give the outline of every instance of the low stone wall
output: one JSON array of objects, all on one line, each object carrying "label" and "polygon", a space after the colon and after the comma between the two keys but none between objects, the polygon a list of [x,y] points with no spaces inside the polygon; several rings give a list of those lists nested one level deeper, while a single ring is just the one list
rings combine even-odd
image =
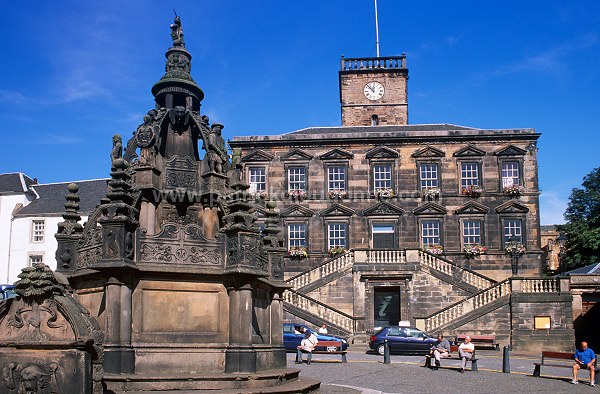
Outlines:
[{"label": "low stone wall", "polygon": [[[573,351],[575,347],[575,340],[572,315],[572,294],[567,292],[558,293],[516,293],[511,296],[512,320],[512,342],[514,350],[537,353],[543,350],[566,351]],[[550,329],[535,328],[535,317],[545,317],[550,317]]]}]

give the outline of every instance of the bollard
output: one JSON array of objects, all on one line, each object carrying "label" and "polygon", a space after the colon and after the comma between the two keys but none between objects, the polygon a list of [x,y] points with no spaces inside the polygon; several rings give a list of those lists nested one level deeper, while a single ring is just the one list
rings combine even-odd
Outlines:
[{"label": "bollard", "polygon": [[390,364],[390,351],[387,339],[385,340],[384,341],[384,364]]},{"label": "bollard", "polygon": [[505,373],[510,373],[510,362],[509,355],[510,347],[508,346],[504,346],[503,349],[503,367],[502,372]]}]

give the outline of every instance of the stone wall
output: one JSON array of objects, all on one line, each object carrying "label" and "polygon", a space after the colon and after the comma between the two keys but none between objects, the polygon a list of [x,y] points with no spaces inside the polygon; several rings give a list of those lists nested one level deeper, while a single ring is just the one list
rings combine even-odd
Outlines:
[{"label": "stone wall", "polygon": [[[573,325],[572,302],[573,297],[570,293],[562,292],[560,293],[515,293],[511,297],[513,340],[513,349],[526,352],[538,352],[542,350],[567,351],[573,351],[575,344]],[[549,316],[551,321],[551,329],[535,329],[534,320],[535,316]]]},{"label": "stone wall", "polygon": [[[361,72],[354,74],[344,74],[340,76],[340,84],[342,99],[342,126],[370,126],[372,122],[372,115],[378,115],[379,125],[403,125],[408,124],[407,79],[406,72],[391,72],[374,74]],[[365,84],[376,80],[384,86],[385,92],[381,99],[372,101],[368,100],[364,94]]]},{"label": "stone wall", "polygon": [[[293,223],[307,223],[307,259],[286,261],[286,279],[328,260],[327,225],[332,222],[346,223],[348,227],[347,248],[372,248],[372,236],[371,230],[373,223],[393,224],[395,231],[395,243],[392,248],[421,248],[420,226],[421,220],[439,220],[441,224],[441,240],[447,257],[457,264],[478,271],[499,281],[510,275],[510,257],[504,253],[503,219],[522,219],[526,251],[519,261],[519,275],[535,276],[540,274],[543,263],[540,257],[537,158],[526,150],[531,142],[507,139],[500,142],[488,136],[492,141],[481,140],[471,145],[441,137],[426,144],[412,140],[420,137],[418,132],[405,132],[406,141],[398,142],[370,137],[368,132],[353,134],[353,138],[364,138],[363,143],[350,143],[342,139],[336,140],[327,134],[315,134],[312,138],[332,141],[315,146],[303,141],[283,141],[280,146],[260,150],[273,157],[268,161],[253,162],[250,158],[245,167],[264,166],[267,173],[267,194],[273,199],[283,199],[279,205],[284,226]],[[482,243],[489,248],[487,254],[475,259],[467,259],[463,254],[461,222],[465,219],[479,219],[482,223]],[[381,202],[372,191],[372,165],[376,160],[392,164],[394,197],[382,200],[388,205],[377,207]],[[422,198],[419,184],[418,166],[419,162],[437,162],[440,169],[441,195],[432,201]],[[502,192],[500,162],[505,159],[520,161],[523,174],[524,193],[516,198]],[[483,192],[477,199],[461,195],[460,180],[460,161],[480,162]],[[307,197],[299,201],[287,197],[287,169],[290,165],[307,167]],[[329,165],[341,165],[346,167],[348,197],[338,200],[329,198],[327,187],[327,169]],[[339,149],[351,153],[352,157],[333,160],[319,158],[334,149]],[[470,145],[481,151],[484,155],[463,157],[459,156]],[[499,156],[498,152],[513,145],[522,152],[512,156]],[[436,149],[438,156],[416,155],[424,149]],[[386,157],[369,158],[378,147],[385,147],[381,154]],[[249,156],[256,147],[249,144],[243,152]],[[285,157],[296,150],[301,151],[304,156]],[[469,135],[456,132],[456,136],[464,137],[468,142]],[[335,210],[335,204],[342,206],[341,210]],[[433,207],[426,208],[427,203],[434,203]]]}]

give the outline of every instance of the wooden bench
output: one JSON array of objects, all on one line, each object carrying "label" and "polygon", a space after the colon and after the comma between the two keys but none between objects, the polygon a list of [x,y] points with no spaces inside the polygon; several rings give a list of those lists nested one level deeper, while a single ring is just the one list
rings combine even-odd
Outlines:
[{"label": "wooden bench", "polygon": [[[451,350],[448,357],[442,357],[441,360],[462,360],[458,353],[458,347],[460,346],[455,345],[451,345]],[[478,372],[476,353],[474,351],[471,359],[466,361],[471,361],[471,371]],[[434,360],[433,356],[427,355],[426,354],[425,365],[423,366],[427,367],[432,368],[432,364]]]},{"label": "wooden bench", "polygon": [[499,345],[496,341],[496,335],[474,335],[460,334],[456,336],[456,343],[463,343],[466,336],[471,336],[471,342],[475,345],[479,347],[490,347],[496,350],[499,350]]},{"label": "wooden bench", "polygon": [[[541,361],[538,363],[534,363],[535,367],[534,366],[533,377],[540,377],[541,373],[541,366],[564,368],[572,369],[574,362],[574,352],[569,352],[542,351],[541,357]],[[596,353],[596,363],[594,364],[596,373],[595,378],[595,383],[600,384],[600,368],[597,363],[599,355]]]},{"label": "wooden bench", "polygon": [[[315,349],[310,353],[315,354],[337,355],[341,355],[342,363],[347,363],[347,359],[346,357],[347,351],[342,350],[342,341],[319,341]],[[296,362],[298,362],[298,359],[296,355]]]}]

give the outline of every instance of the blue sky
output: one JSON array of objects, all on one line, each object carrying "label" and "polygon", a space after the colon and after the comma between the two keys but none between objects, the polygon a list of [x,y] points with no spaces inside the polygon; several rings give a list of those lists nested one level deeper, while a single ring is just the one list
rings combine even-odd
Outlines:
[{"label": "blue sky", "polygon": [[[312,126],[340,126],[338,74],[340,56],[355,57],[376,56],[373,0],[237,1],[104,1],[98,2],[72,1],[44,2],[5,2],[1,16],[2,71],[0,75],[0,109],[3,152],[0,172],[23,172],[43,183],[108,177],[112,134],[120,133],[126,141],[153,104],[150,88],[164,73],[164,53],[171,43],[169,28],[175,7],[182,20],[187,49],[192,53],[192,75],[205,94],[201,112],[225,126],[223,136],[278,134]],[[593,0],[567,1],[414,1],[378,0],[381,55],[406,54],[409,71],[409,123],[448,123],[489,129],[532,127],[543,133],[539,143],[540,200],[542,224],[560,223],[572,188],[580,186],[582,178],[599,164],[600,74],[600,2]]]}]

